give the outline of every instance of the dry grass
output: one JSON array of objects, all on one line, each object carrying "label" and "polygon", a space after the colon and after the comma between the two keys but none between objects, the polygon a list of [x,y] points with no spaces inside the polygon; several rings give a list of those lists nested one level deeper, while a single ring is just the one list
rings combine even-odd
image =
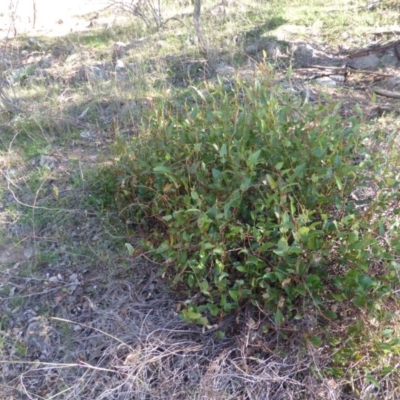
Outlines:
[{"label": "dry grass", "polygon": [[[66,399],[111,399],[115,398],[160,399],[172,398],[185,399],[315,399],[323,398],[338,399],[344,385],[332,379],[325,379],[321,373],[329,362],[322,348],[316,350],[311,344],[305,347],[300,325],[294,325],[276,333],[271,321],[254,310],[248,309],[224,321],[217,327],[207,330],[185,323],[176,312],[179,298],[167,290],[154,276],[154,267],[139,261],[131,264],[130,276],[120,278],[110,275],[108,283],[101,284],[94,278],[90,284],[97,284],[97,296],[84,296],[76,303],[69,306],[63,301],[53,308],[53,316],[43,322],[50,350],[45,359],[36,362],[32,353],[28,357],[31,362],[24,363],[14,355],[3,368],[3,375],[8,381],[8,388],[3,387],[3,392],[10,396],[24,393],[31,397],[50,398],[59,394]],[[47,292],[24,300],[26,309],[51,297],[51,293]],[[218,333],[225,332],[225,338],[221,337]],[[29,316],[31,325],[35,317]],[[270,333],[266,333],[267,326],[271,328]]]}]

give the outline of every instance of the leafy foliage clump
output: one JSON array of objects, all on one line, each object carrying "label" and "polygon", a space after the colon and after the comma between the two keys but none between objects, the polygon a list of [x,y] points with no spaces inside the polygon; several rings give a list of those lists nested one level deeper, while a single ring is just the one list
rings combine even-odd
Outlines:
[{"label": "leafy foliage clump", "polygon": [[[116,197],[121,209],[134,224],[146,228],[142,245],[163,261],[163,272],[173,284],[185,289],[190,300],[183,312],[185,317],[194,322],[206,324],[213,318],[250,303],[270,313],[278,324],[289,318],[301,318],[311,306],[328,318],[337,318],[332,303],[352,301],[355,306],[373,309],[382,297],[390,292],[391,279],[395,279],[393,249],[399,239],[377,212],[380,202],[367,194],[376,168],[356,117],[345,120],[339,115],[340,106],[301,105],[299,101],[275,87],[269,78],[250,83],[236,82],[234,89],[227,90],[221,83],[215,88],[193,89],[194,95],[183,102],[156,105],[144,131],[120,152],[117,170],[118,185]],[[380,240],[389,231],[389,240]],[[354,196],[356,189],[365,194]]]}]

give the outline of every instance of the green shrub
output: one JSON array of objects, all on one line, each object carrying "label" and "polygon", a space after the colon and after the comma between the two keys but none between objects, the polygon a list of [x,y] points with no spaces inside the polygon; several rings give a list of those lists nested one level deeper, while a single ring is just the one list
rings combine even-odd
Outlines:
[{"label": "green shrub", "polygon": [[365,197],[354,200],[354,188],[371,185],[368,177],[375,167],[356,118],[344,120],[339,114],[340,106],[302,106],[293,98],[276,88],[267,80],[256,80],[253,85],[237,82],[234,90],[226,91],[221,83],[214,91],[193,89],[194,96],[182,104],[158,104],[142,133],[129,144],[120,156],[116,172],[118,181],[117,198],[120,208],[133,223],[147,228],[142,242],[155,256],[164,260],[164,273],[174,285],[186,288],[188,297],[201,293],[188,302],[184,315],[189,320],[206,324],[212,319],[250,302],[273,315],[277,324],[291,317],[301,318],[310,306],[331,318],[335,318],[332,303],[352,301],[356,306],[374,308],[378,300],[390,291],[388,266],[392,265],[392,245],[380,240],[379,217],[373,222],[368,212],[379,203]]}]

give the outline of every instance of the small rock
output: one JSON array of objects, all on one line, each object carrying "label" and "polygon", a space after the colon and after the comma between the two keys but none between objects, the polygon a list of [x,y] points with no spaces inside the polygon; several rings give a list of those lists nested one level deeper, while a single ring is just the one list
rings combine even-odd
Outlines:
[{"label": "small rock", "polygon": [[5,71],[6,70],[12,66],[12,64],[8,59],[4,58],[0,59],[0,64],[1,70]]},{"label": "small rock", "polygon": [[279,51],[278,43],[274,40],[269,38],[261,38],[261,39],[257,41],[257,42],[246,47],[245,48],[245,52],[249,54],[254,54],[261,51],[266,51],[268,57],[275,57],[278,55]]},{"label": "small rock", "polygon": [[38,50],[40,50],[42,48],[42,44],[40,43],[38,39],[34,38],[29,38],[26,44],[27,47],[31,49]]},{"label": "small rock", "polygon": [[307,44],[300,44],[295,47],[293,53],[294,57],[300,61],[312,59],[314,55],[315,49],[314,51],[313,47]]},{"label": "small rock", "polygon": [[126,66],[124,62],[122,62],[124,61],[120,59],[116,61],[115,71],[118,73],[125,72],[126,70]]},{"label": "small rock", "polygon": [[37,317],[36,320],[32,321],[29,325],[24,336],[25,342],[31,354],[37,352],[45,356],[49,354],[51,349],[49,335],[50,328],[45,321]]},{"label": "small rock", "polygon": [[349,65],[350,66],[354,68],[361,69],[374,69],[378,66],[380,62],[380,58],[375,54],[371,54],[361,57],[353,58],[355,59],[350,60]]},{"label": "small rock", "polygon": [[341,83],[345,81],[345,76],[341,75],[330,75],[329,77],[336,82],[337,82]]},{"label": "small rock", "polygon": [[337,85],[336,81],[332,79],[329,77],[320,77],[322,78],[317,78],[315,81],[319,84],[323,86],[332,87],[336,87]]},{"label": "small rock", "polygon": [[72,62],[80,59],[80,54],[78,53],[74,53],[67,57],[66,61],[64,62],[69,63],[71,63]]},{"label": "small rock", "polygon": [[45,166],[49,168],[50,169],[54,169],[56,161],[56,159],[55,158],[51,156],[41,155],[40,160],[40,166]]},{"label": "small rock", "polygon": [[25,249],[24,250],[24,255],[26,259],[30,259],[33,256],[34,252],[33,248],[29,247]]},{"label": "small rock", "polygon": [[53,276],[48,279],[49,281],[49,282],[53,283],[57,283],[59,280],[57,276]]},{"label": "small rock", "polygon": [[390,78],[389,78],[387,82],[387,87],[391,89],[391,90],[396,89],[397,91],[400,87],[400,77],[395,76]]},{"label": "small rock", "polygon": [[45,57],[39,62],[39,66],[44,69],[49,68],[52,66],[52,59],[51,55],[49,55]]},{"label": "small rock", "polygon": [[221,76],[232,75],[236,74],[235,73],[235,68],[232,67],[228,65],[218,65],[216,69],[216,73]]},{"label": "small rock", "polygon": [[218,4],[212,8],[211,13],[212,15],[217,16],[223,15],[227,13],[227,11],[226,7],[222,4]]},{"label": "small rock", "polygon": [[91,72],[88,76],[88,80],[90,78],[94,80],[104,79],[106,78],[106,74],[104,70],[101,67],[94,65],[91,68]]},{"label": "small rock", "polygon": [[95,133],[94,133],[90,131],[86,130],[87,131],[83,131],[80,133],[80,137],[83,139],[94,139],[96,137]]},{"label": "small rock", "polygon": [[399,62],[399,61],[397,57],[394,53],[393,51],[389,51],[385,53],[381,59],[381,64],[385,66],[386,67],[396,68]]},{"label": "small rock", "polygon": [[39,78],[45,78],[49,75],[48,74],[44,69],[37,69],[35,72],[35,76]]},{"label": "small rock", "polygon": [[129,45],[125,43],[121,42],[117,42],[113,45],[112,50],[114,59],[118,59],[124,56],[127,50]]}]

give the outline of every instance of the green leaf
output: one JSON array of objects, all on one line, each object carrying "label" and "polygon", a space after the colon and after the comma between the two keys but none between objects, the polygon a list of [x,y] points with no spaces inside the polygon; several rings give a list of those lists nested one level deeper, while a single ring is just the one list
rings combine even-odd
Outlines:
[{"label": "green leaf", "polygon": [[197,320],[197,319],[201,318],[201,314],[193,310],[189,309],[186,314],[187,315],[189,319],[193,320]]},{"label": "green leaf", "polygon": [[229,290],[229,293],[232,299],[236,302],[238,302],[238,295],[239,295],[237,290]]},{"label": "green leaf", "polygon": [[377,381],[375,377],[368,373],[366,376],[366,382],[371,383],[378,389],[380,389],[380,385],[378,381]]},{"label": "green leaf", "polygon": [[199,198],[199,197],[198,193],[194,190],[192,188],[191,192],[191,196],[193,200],[198,200]]},{"label": "green leaf", "polygon": [[387,367],[383,367],[381,372],[383,375],[387,375],[393,372],[396,369],[392,366],[385,366]]},{"label": "green leaf", "polygon": [[334,312],[330,310],[326,310],[324,313],[325,316],[330,319],[333,320],[337,319],[337,314]]},{"label": "green leaf", "polygon": [[208,309],[211,315],[215,317],[216,316],[219,314],[220,310],[218,306],[212,303],[208,303],[207,305],[207,309]]},{"label": "green leaf", "polygon": [[219,339],[223,339],[225,336],[225,332],[224,332],[220,330],[219,329],[216,333],[216,337]]},{"label": "green leaf", "polygon": [[343,295],[341,294],[335,294],[333,293],[331,294],[334,299],[339,302],[341,302],[343,299]]},{"label": "green leaf", "polygon": [[294,170],[293,176],[291,177],[290,182],[294,181],[291,179],[299,177],[301,178],[303,177],[306,170],[307,164],[305,163],[302,164],[297,166]]},{"label": "green leaf", "polygon": [[129,256],[132,256],[134,254],[135,250],[133,246],[129,243],[125,243],[125,246],[127,249]]},{"label": "green leaf", "polygon": [[307,293],[305,289],[306,288],[301,287],[297,287],[296,289],[295,287],[295,292],[299,293],[300,295],[305,296]]},{"label": "green leaf", "polygon": [[275,253],[279,255],[283,255],[287,253],[289,249],[288,243],[286,239],[287,238],[281,237],[278,242],[277,244],[278,250],[274,250],[274,254]]},{"label": "green leaf", "polygon": [[212,174],[214,178],[214,179],[219,180],[221,176],[221,171],[218,170],[214,168],[212,170]]},{"label": "green leaf", "polygon": [[310,230],[308,227],[302,226],[304,227],[300,227],[298,233],[299,231],[300,235],[305,236],[307,236]]},{"label": "green leaf", "polygon": [[203,294],[210,295],[209,290],[208,291],[209,287],[209,286],[207,281],[203,281],[199,283],[199,285],[200,289]]},{"label": "green leaf", "polygon": [[262,150],[257,150],[257,151],[250,155],[247,161],[247,165],[251,168],[253,168],[256,164],[260,155],[261,151]]},{"label": "green leaf", "polygon": [[321,347],[322,343],[322,341],[320,337],[316,336],[311,336],[309,339],[310,343],[314,344],[312,345],[318,348]]},{"label": "green leaf", "polygon": [[220,157],[223,158],[227,155],[227,148],[226,144],[224,144],[221,146],[220,153]]},{"label": "green leaf", "polygon": [[282,313],[278,308],[274,314],[274,320],[275,324],[279,327],[284,321],[284,317]]},{"label": "green leaf", "polygon": [[280,170],[281,170],[284,164],[283,162],[280,162],[275,165],[275,169]]},{"label": "green leaf", "polygon": [[341,179],[339,177],[335,176],[335,180],[338,188],[340,190],[342,190],[342,186],[343,187]]},{"label": "green leaf", "polygon": [[277,184],[275,180],[274,180],[270,174],[266,174],[266,180],[268,184],[272,189],[276,189],[277,188]]},{"label": "green leaf", "polygon": [[167,167],[162,165],[160,165],[155,167],[154,166],[153,171],[156,172],[167,174],[171,174],[171,172],[170,168]]},{"label": "green leaf", "polygon": [[361,308],[365,306],[366,304],[366,300],[365,296],[361,295],[357,295],[353,300],[353,304],[357,307]]}]

